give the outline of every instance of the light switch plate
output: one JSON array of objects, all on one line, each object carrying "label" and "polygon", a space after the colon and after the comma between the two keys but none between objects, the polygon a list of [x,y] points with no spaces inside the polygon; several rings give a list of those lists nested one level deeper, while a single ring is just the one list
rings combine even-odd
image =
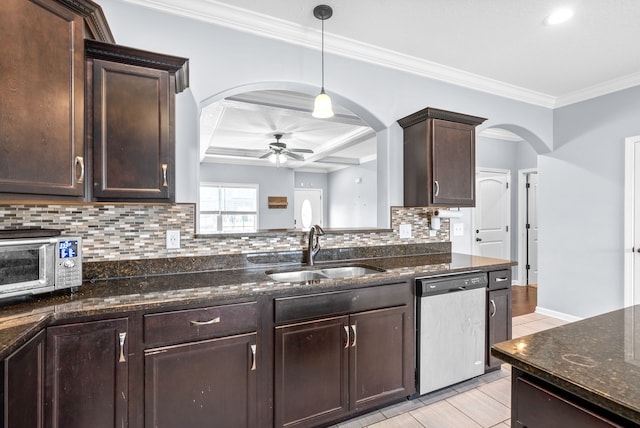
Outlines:
[{"label": "light switch plate", "polygon": [[464,236],[464,223],[453,223],[453,236]]},{"label": "light switch plate", "polygon": [[412,237],[411,232],[411,224],[400,224],[399,229],[399,234],[401,239],[407,239]]},{"label": "light switch plate", "polygon": [[167,230],[166,233],[166,249],[179,249],[180,247],[180,230]]}]

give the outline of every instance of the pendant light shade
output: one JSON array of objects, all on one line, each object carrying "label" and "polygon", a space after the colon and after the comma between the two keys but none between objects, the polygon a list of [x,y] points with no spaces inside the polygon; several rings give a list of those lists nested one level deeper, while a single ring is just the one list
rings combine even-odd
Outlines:
[{"label": "pendant light shade", "polygon": [[324,21],[332,16],[332,8],[327,5],[319,5],[314,8],[314,16],[322,22],[322,44],[321,50],[322,66],[321,70],[322,80],[321,92],[315,99],[312,116],[316,118],[329,118],[334,116],[330,97],[325,93],[324,84]]},{"label": "pendant light shade", "polygon": [[321,93],[315,97],[314,108],[312,116],[316,118],[331,118],[334,114],[330,97],[324,92],[324,89],[322,89]]}]

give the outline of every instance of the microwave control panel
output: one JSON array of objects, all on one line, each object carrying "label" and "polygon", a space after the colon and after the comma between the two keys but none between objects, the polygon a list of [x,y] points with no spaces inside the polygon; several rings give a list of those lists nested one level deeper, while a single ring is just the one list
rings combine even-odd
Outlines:
[{"label": "microwave control panel", "polygon": [[55,288],[58,289],[80,286],[82,282],[82,245],[81,238],[72,237],[66,238],[61,237],[56,244],[55,253]]}]

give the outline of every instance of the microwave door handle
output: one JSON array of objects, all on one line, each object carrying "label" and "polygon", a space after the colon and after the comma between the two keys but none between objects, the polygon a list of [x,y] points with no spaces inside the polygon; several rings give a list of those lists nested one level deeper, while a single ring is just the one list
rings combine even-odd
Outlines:
[{"label": "microwave door handle", "polygon": [[35,239],[14,239],[0,240],[0,247],[8,247],[22,245],[47,244],[53,244],[57,243],[57,238],[37,238]]}]

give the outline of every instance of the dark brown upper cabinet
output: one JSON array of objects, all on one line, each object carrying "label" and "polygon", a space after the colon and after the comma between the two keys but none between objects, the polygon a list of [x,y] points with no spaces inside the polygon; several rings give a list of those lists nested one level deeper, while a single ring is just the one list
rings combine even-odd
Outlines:
[{"label": "dark brown upper cabinet", "polygon": [[418,206],[459,207],[475,207],[475,127],[487,120],[483,118],[431,108],[426,108],[397,121],[404,130],[404,205],[410,207]]},{"label": "dark brown upper cabinet", "polygon": [[0,75],[2,79],[2,100],[0,104],[0,195],[3,199],[52,197],[81,198],[84,194],[84,185],[86,157],[84,153],[84,70],[83,38],[92,38],[109,41],[113,39],[100,8],[89,0],[3,0],[0,18],[0,40],[5,41],[0,58]]},{"label": "dark brown upper cabinet", "polygon": [[91,195],[90,199],[98,201],[140,201],[173,202],[175,198],[175,156],[174,103],[175,93],[180,92],[188,86],[188,59],[154,53],[117,45],[86,40],[85,47],[87,62],[87,152],[91,153],[91,184],[87,190]]}]

